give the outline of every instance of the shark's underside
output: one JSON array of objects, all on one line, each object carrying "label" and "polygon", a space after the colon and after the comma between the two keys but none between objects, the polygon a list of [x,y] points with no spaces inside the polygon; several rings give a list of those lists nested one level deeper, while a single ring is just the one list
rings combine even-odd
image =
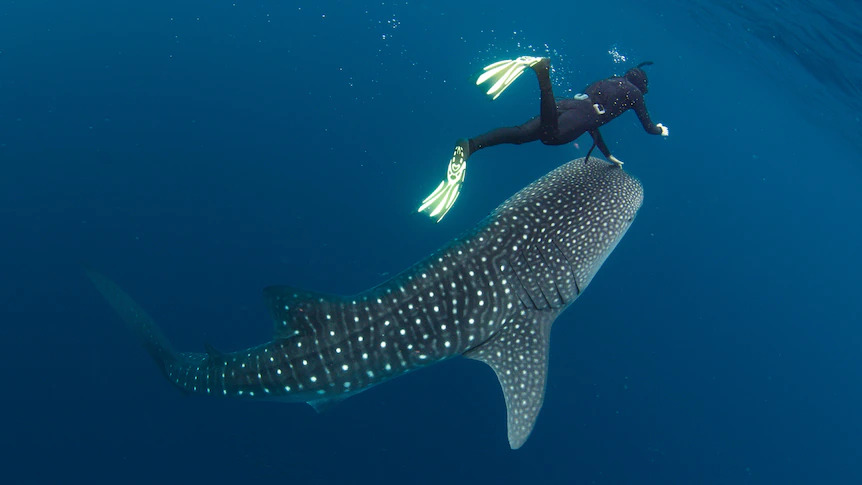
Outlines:
[{"label": "shark's underside", "polygon": [[92,281],[141,341],[169,380],[186,391],[202,394],[308,402],[318,408],[410,371],[459,355],[486,362],[499,378],[507,405],[509,442],[513,449],[521,446],[529,436],[543,401],[547,369],[550,327],[556,318],[584,289],[627,230],[642,203],[642,188],[639,182],[614,165],[594,158],[573,160],[546,175],[507,200],[469,232],[383,284],[350,297],[314,293],[287,287],[269,287],[263,292],[276,324],[272,341],[242,351],[222,353],[210,348],[204,353],[176,353],[147,314],[117,285],[97,272],[87,272]]}]

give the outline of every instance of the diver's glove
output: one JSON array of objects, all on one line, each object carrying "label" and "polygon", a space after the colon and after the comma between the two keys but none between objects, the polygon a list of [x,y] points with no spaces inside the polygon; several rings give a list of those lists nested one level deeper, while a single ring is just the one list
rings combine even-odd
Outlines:
[{"label": "diver's glove", "polygon": [[661,136],[667,137],[668,135],[669,137],[669,130],[666,126],[661,123],[658,123],[655,125],[661,129]]},{"label": "diver's glove", "polygon": [[622,168],[624,162],[623,162],[612,155],[610,155],[609,154],[608,159],[619,167]]},{"label": "diver's glove", "polygon": [[469,143],[465,140],[457,144],[448,166],[446,180],[440,183],[436,190],[424,200],[417,212],[427,212],[430,217],[437,217],[437,223],[443,218],[454,204],[460,193],[461,187],[465,179],[466,161],[469,156]]},{"label": "diver's glove", "polygon": [[484,68],[484,73],[480,75],[476,82],[477,86],[489,81],[494,82],[486,94],[491,95],[494,100],[517,79],[527,68],[531,68],[545,58],[528,56],[522,56],[512,60],[502,60],[489,65]]}]

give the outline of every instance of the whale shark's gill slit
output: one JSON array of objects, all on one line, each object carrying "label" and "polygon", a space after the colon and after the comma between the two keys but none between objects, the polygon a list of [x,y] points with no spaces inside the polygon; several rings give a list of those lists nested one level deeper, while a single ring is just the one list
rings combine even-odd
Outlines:
[{"label": "whale shark's gill slit", "polygon": [[550,307],[549,301],[542,291],[541,285],[538,279],[538,275],[535,269],[531,255],[527,250],[527,246],[519,250],[519,264],[518,268],[522,273],[522,279],[526,281],[526,290],[534,304],[534,308],[538,310],[543,310]]},{"label": "whale shark's gill slit", "polygon": [[529,255],[533,255],[530,269],[537,282],[537,288],[540,293],[547,303],[547,308],[558,308],[560,305],[554,300],[549,283],[551,278],[549,278],[549,268],[542,250],[537,246],[533,245],[525,249],[525,251],[529,248],[533,250],[526,253]]},{"label": "whale shark's gill slit", "polygon": [[561,302],[565,303],[565,297],[561,291],[557,282],[556,281],[552,281],[554,287],[559,298]]},{"label": "whale shark's gill slit", "polygon": [[[534,309],[538,309],[540,308],[533,296],[528,286],[529,276],[527,275],[522,276],[518,269],[522,269],[526,267],[526,259],[521,251],[516,254],[515,257],[510,265],[511,272],[518,281],[519,291],[518,290],[519,299],[527,306]],[[523,295],[526,295],[528,302],[524,299]]]},{"label": "whale shark's gill slit", "polygon": [[535,248],[539,253],[543,262],[543,266],[545,274],[544,276],[546,281],[550,281],[556,294],[555,299],[556,300],[552,306],[552,308],[559,308],[565,305],[567,301],[567,299],[559,287],[558,280],[561,275],[556,274],[557,266],[556,264],[552,264],[552,260],[546,255],[544,249],[545,245],[541,246],[543,247],[535,246]]},{"label": "whale shark's gill slit", "polygon": [[580,288],[577,281],[577,276],[573,265],[568,257],[559,245],[555,238],[552,238],[551,241],[559,253],[562,258],[567,264],[569,268],[571,276],[571,281],[574,286],[575,290],[575,296],[579,296],[581,292]]},{"label": "whale shark's gill slit", "polygon": [[553,286],[553,292],[548,288],[550,295],[554,300],[553,302],[549,302],[551,308],[559,308],[566,304],[566,298],[557,283],[558,275],[556,274],[557,265],[553,264],[551,259],[545,253],[545,245],[540,246],[533,246],[538,253],[542,261],[543,279],[548,282]]}]

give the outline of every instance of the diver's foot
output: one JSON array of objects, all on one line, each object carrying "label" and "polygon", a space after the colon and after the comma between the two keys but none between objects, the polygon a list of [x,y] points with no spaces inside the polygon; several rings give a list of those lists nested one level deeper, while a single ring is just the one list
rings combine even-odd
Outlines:
[{"label": "diver's foot", "polygon": [[546,57],[538,58],[538,61],[529,66],[539,75],[549,72],[550,66],[550,58]]},{"label": "diver's foot", "polygon": [[496,62],[489,65],[484,68],[485,72],[480,75],[476,82],[477,86],[487,82],[493,83],[486,93],[494,99],[495,99],[519,77],[520,77],[527,68],[531,68],[535,65],[539,64],[546,58],[542,58],[529,56],[522,56],[512,60],[505,60]]},{"label": "diver's foot", "polygon": [[441,182],[432,194],[425,198],[417,212],[426,212],[432,218],[436,217],[438,222],[445,216],[454,204],[460,193],[461,187],[465,179],[466,161],[470,154],[469,140],[465,139],[459,139],[456,143],[447,171],[447,179]]},{"label": "diver's foot", "polygon": [[465,161],[471,156],[472,152],[471,152],[469,139],[461,138],[456,141],[455,145],[455,149],[453,153],[453,157],[458,156]]}]

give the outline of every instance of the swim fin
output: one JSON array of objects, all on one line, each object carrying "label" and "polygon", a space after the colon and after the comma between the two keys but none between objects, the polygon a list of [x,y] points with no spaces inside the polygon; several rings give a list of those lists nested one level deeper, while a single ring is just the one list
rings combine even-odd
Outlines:
[{"label": "swim fin", "polygon": [[480,75],[476,82],[477,86],[489,81],[493,83],[486,93],[495,99],[517,79],[526,69],[531,67],[542,61],[542,57],[522,56],[512,60],[502,60],[489,65],[484,68],[485,72]]},{"label": "swim fin", "polygon": [[447,169],[447,179],[441,182],[432,194],[425,198],[417,212],[427,212],[430,217],[437,217],[437,223],[445,216],[454,204],[458,197],[465,178],[466,164],[467,159],[470,155],[469,141],[465,139],[461,139],[457,143]]}]

